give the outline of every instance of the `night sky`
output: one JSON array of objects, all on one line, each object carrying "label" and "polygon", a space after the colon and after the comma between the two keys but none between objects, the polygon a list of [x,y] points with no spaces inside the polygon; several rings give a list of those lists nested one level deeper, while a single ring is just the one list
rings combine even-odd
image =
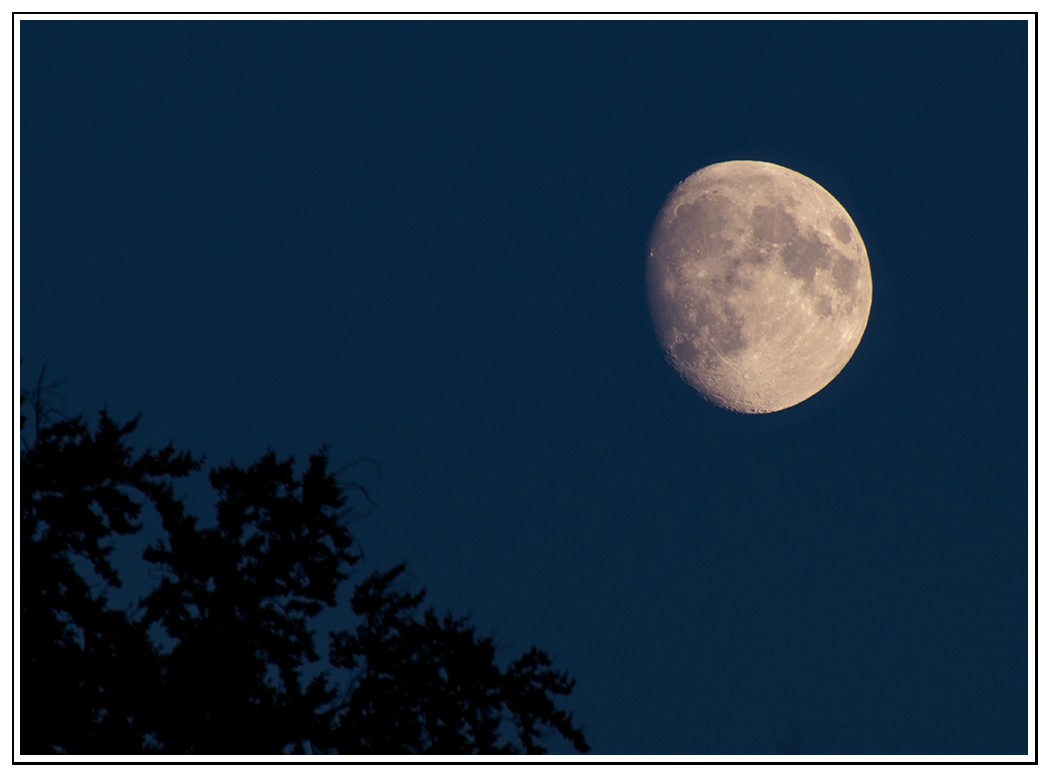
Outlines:
[{"label": "night sky", "polygon": [[[104,405],[120,420],[143,412],[137,447],[174,444],[207,455],[207,465],[249,464],[270,449],[300,462],[327,443],[334,468],[371,456],[346,472],[376,493],[377,509],[353,526],[366,556],[353,580],[403,560],[438,609],[470,614],[510,661],[536,643],[579,681],[568,704],[597,754],[1025,754],[1027,750],[1027,29],[1024,21],[23,21],[20,23],[20,385],[33,386],[42,365],[58,380],[66,411],[93,420]],[[644,266],[649,229],[668,192],[699,167],[736,158],[775,162],[815,179],[843,204],[859,228],[872,262],[873,302],[868,328],[853,359],[830,385],[803,404],[768,416],[742,416],[709,405],[665,363],[646,308]],[[178,487],[202,519],[212,518],[205,474]],[[152,579],[128,565],[124,596],[133,600]],[[119,553],[132,562],[151,532]]]}]

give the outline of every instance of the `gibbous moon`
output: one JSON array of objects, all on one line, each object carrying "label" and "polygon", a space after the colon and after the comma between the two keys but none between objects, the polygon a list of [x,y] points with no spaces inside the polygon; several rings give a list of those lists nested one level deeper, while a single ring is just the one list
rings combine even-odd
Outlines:
[{"label": "gibbous moon", "polygon": [[745,414],[770,413],[793,406],[819,392],[839,373],[852,356],[865,330],[871,305],[872,283],[867,253],[858,230],[844,208],[824,188],[802,174],[774,164],[755,161],[732,161],[707,166],[685,179],[668,195],[651,232],[646,270],[647,297],[656,332],[667,358],[686,382],[717,406]]}]

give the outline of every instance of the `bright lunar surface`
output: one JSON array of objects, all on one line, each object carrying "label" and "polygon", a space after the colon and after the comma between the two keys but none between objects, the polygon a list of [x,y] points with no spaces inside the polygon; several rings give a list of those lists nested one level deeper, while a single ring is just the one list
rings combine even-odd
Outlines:
[{"label": "bright lunar surface", "polygon": [[646,269],[647,295],[656,333],[669,361],[689,384],[717,406],[744,413],[770,413],[798,404],[821,390],[839,373],[852,356],[865,330],[871,305],[872,283],[867,253],[858,230],[844,208],[824,188],[802,174],[774,164],[755,161],[731,161],[704,167],[679,184],[666,199],[652,230]]}]

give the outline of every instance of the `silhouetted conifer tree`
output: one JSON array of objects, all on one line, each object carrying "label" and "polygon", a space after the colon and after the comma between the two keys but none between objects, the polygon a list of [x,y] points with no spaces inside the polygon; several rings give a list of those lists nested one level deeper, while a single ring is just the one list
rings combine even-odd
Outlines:
[{"label": "silhouetted conifer tree", "polygon": [[[553,698],[570,694],[575,681],[552,668],[549,656],[535,648],[500,670],[491,638],[478,636],[467,619],[420,610],[425,592],[403,593],[397,581],[405,565],[371,575],[356,587],[351,602],[357,627],[331,633],[330,665],[352,673],[347,688],[339,688],[328,670],[306,681],[305,666],[319,659],[308,620],[336,602],[337,589],[359,561],[348,525],[348,491],[330,470],[325,449],[312,456],[301,477],[295,474],[293,461],[268,453],[245,470],[232,464],[210,470],[210,482],[218,495],[216,527],[203,527],[174,495],[173,482],[199,469],[204,461],[171,446],[135,457],[128,440],[139,419],[120,425],[103,410],[93,433],[81,418],[64,419],[48,413],[39,387],[32,399],[36,436],[22,447],[20,510],[20,752],[25,753],[81,753],[260,754],[288,752],[402,754],[545,753],[540,728],[555,730],[581,752],[589,750],[582,731]],[[76,567],[79,558],[110,586],[120,586],[120,576],[109,560],[114,539],[142,529],[141,510],[148,501],[160,517],[164,536],[145,550],[144,559],[162,574],[158,586],[141,599],[142,616],[112,607],[104,593],[95,593]],[[150,626],[161,625],[171,640],[165,650],[149,637]]]}]

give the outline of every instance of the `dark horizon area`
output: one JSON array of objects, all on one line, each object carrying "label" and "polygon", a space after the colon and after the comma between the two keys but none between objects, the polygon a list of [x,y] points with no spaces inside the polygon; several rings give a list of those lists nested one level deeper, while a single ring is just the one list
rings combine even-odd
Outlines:
[{"label": "dark horizon area", "polygon": [[[537,644],[578,681],[566,704],[597,755],[1026,755],[1028,743],[1027,291],[1027,27],[1024,21],[18,21],[20,389],[32,389],[44,365],[67,412],[93,424],[103,406],[120,422],[141,412],[137,450],[173,444],[206,457],[205,469],[180,487],[192,512],[212,520],[208,467],[251,464],[270,450],[302,467],[325,444],[334,469],[370,457],[344,474],[366,485],[377,506],[350,526],[365,555],[351,582],[401,562],[438,610],[468,613],[506,659]],[[827,387],[800,405],[769,415],[738,415],[706,403],[663,358],[646,306],[643,271],[650,228],[668,192],[700,167],[737,158],[773,162],[809,176],[836,197],[856,223],[871,260],[873,296],[868,326],[854,357]],[[127,581],[113,601],[132,601],[154,583],[139,557],[150,528],[117,553]],[[550,739],[551,753],[572,753],[566,742]]]}]

